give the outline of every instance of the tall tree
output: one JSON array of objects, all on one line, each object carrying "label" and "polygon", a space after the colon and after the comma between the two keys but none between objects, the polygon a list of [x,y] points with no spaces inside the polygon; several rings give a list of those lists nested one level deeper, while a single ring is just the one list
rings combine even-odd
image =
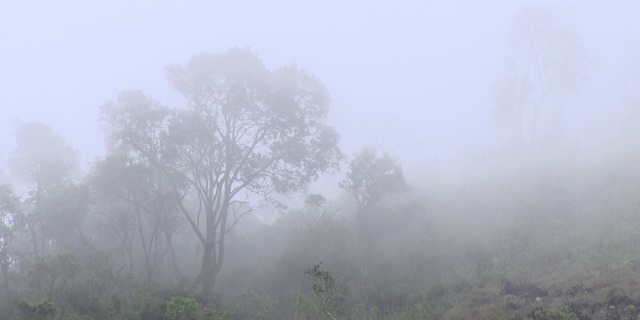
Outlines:
[{"label": "tall tree", "polygon": [[13,175],[26,183],[29,190],[29,195],[24,202],[26,221],[31,234],[34,257],[38,261],[44,254],[46,239],[42,230],[48,226],[41,222],[45,219],[56,219],[50,215],[54,212],[49,209],[46,203],[50,200],[55,200],[55,194],[72,185],[78,169],[78,156],[75,150],[65,142],[63,138],[46,125],[38,122],[32,122],[20,125],[16,133],[17,147],[13,152],[9,160],[9,164]]},{"label": "tall tree", "polygon": [[34,197],[42,197],[48,192],[54,190],[58,187],[68,185],[72,183],[78,168],[78,156],[76,151],[59,135],[48,126],[39,122],[22,123],[16,132],[17,147],[10,156],[9,163],[12,175],[26,183],[30,186]]},{"label": "tall tree", "polygon": [[359,248],[361,257],[361,276],[363,281],[368,281],[370,260],[373,244],[377,238],[369,238],[371,223],[364,218],[381,199],[388,195],[401,192],[408,189],[400,163],[393,158],[389,153],[385,152],[379,155],[374,147],[363,147],[350,161],[345,181],[340,182],[340,187],[343,188],[355,198],[357,206],[356,211],[356,228],[357,244]]},{"label": "tall tree", "polygon": [[[202,54],[195,57],[184,67],[175,65],[168,68],[168,77],[175,87],[188,101],[187,109],[168,109],[139,93],[122,93],[117,101],[109,103],[103,108],[104,118],[110,126],[112,141],[129,149],[133,155],[143,157],[162,170],[172,183],[179,208],[204,248],[200,278],[203,302],[212,304],[215,282],[224,262],[225,236],[242,215],[251,212],[254,195],[267,197],[273,193],[286,193],[300,189],[317,179],[321,172],[338,165],[341,155],[337,146],[338,136],[334,129],[323,123],[328,111],[329,98],[325,88],[313,77],[293,66],[284,67],[273,71],[267,70],[257,56],[247,50],[233,49],[223,54],[217,55]],[[190,193],[196,200],[195,206],[188,203]]]},{"label": "tall tree", "polygon": [[549,98],[553,95],[559,95],[576,90],[581,87],[587,76],[587,60],[583,47],[577,34],[563,23],[555,13],[540,7],[528,7],[517,13],[511,30],[510,41],[511,54],[506,58],[506,71],[502,79],[495,85],[493,93],[494,114],[500,119],[504,119],[514,130],[516,139],[520,145],[528,141],[531,145],[535,143],[540,113],[544,106],[549,104]]},{"label": "tall tree", "polygon": [[[105,204],[113,212],[118,212],[108,223],[117,229],[120,235],[127,239],[127,234],[132,227],[136,232],[141,253],[137,256],[143,256],[147,285],[150,285],[158,272],[168,271],[162,267],[168,265],[173,268],[172,272],[175,277],[179,277],[177,260],[173,246],[172,239],[181,223],[181,217],[176,205],[174,192],[168,184],[167,178],[158,170],[147,162],[140,162],[144,159],[134,159],[127,157],[125,153],[114,150],[108,157],[97,164],[91,177],[92,188],[104,196]],[[128,250],[129,266],[133,268],[133,247],[119,249]],[[128,222],[124,224],[120,223],[123,219]]]}]

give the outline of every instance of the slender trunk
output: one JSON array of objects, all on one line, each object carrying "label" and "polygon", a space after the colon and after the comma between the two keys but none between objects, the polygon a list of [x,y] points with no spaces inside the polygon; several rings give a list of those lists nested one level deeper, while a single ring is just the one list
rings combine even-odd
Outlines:
[{"label": "slender trunk", "polygon": [[206,209],[206,218],[205,222],[206,226],[206,241],[204,244],[204,252],[202,262],[201,276],[202,284],[202,296],[203,304],[211,306],[213,302],[213,291],[215,283],[214,269],[216,264],[216,226],[215,221],[217,216],[212,202],[210,202],[205,205]]},{"label": "slender trunk", "polygon": [[147,243],[144,232],[144,228],[141,215],[139,206],[135,205],[136,228],[138,232],[143,251],[146,275],[146,286],[150,288],[152,276],[152,268],[150,258],[152,243]]},{"label": "slender trunk", "polygon": [[207,305],[211,305],[213,302],[213,290],[215,283],[215,279],[213,270],[215,262],[214,261],[214,252],[215,250],[214,243],[208,242],[206,247],[204,249],[204,253],[202,261],[201,282],[202,280],[202,300],[203,304]]},{"label": "slender trunk", "polygon": [[[34,252],[35,264],[39,264],[41,260],[40,255],[38,252],[38,243],[36,234],[35,229],[35,227],[30,222],[29,226],[29,230],[31,235],[32,244]],[[36,286],[39,294],[42,292],[42,285],[40,268],[36,266],[35,270]]]},{"label": "slender trunk", "polygon": [[212,306],[214,302],[214,290],[217,277],[222,267],[224,256],[225,237],[226,231],[226,225],[229,205],[227,200],[223,200],[222,208],[217,213],[217,215],[212,214],[211,217],[215,217],[219,215],[220,221],[218,225],[214,218],[207,221],[207,231],[208,240],[202,263],[202,267],[203,303]]},{"label": "slender trunk", "polygon": [[169,231],[165,231],[165,236],[167,239],[167,243],[168,245],[171,262],[171,266],[175,274],[174,279],[179,279],[181,276],[181,274],[177,260],[176,254],[172,242],[172,236]]},{"label": "slender trunk", "polygon": [[34,228],[33,224],[29,224],[29,229],[31,236],[32,240],[32,244],[34,252],[34,257],[36,261],[40,261],[40,256],[38,252],[37,238],[35,230],[35,226]]}]

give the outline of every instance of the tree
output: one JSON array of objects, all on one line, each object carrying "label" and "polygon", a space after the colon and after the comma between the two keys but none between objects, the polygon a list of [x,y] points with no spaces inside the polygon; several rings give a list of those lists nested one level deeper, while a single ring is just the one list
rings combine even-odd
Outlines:
[{"label": "tree", "polygon": [[16,133],[17,145],[9,160],[9,164],[14,176],[24,181],[30,188],[29,195],[24,202],[25,214],[27,226],[30,231],[35,260],[39,260],[44,254],[46,238],[43,231],[48,225],[43,223],[43,219],[55,219],[47,206],[46,201],[56,198],[55,194],[67,187],[71,186],[78,168],[78,156],[75,150],[70,146],[56,133],[50,127],[38,122],[21,124]]},{"label": "tree", "polygon": [[512,26],[510,40],[511,53],[506,60],[507,69],[502,79],[495,85],[493,93],[494,114],[500,119],[505,119],[509,125],[513,126],[518,143],[525,144],[525,139],[529,139],[531,144],[535,144],[536,134],[540,112],[544,106],[549,104],[549,99],[552,94],[558,96],[579,89],[585,81],[587,74],[587,61],[582,44],[575,32],[562,24],[557,15],[545,9],[537,7],[530,7],[521,11],[516,15]]},{"label": "tree", "polygon": [[322,312],[330,319],[335,320],[344,299],[344,294],[338,290],[336,281],[329,271],[321,269],[321,263],[314,264],[305,271],[305,273],[311,283],[313,291],[320,300]]},{"label": "tree", "polygon": [[[341,154],[337,146],[338,136],[334,129],[323,123],[328,111],[329,99],[325,88],[313,77],[293,66],[283,67],[272,72],[266,69],[255,55],[246,50],[234,49],[219,55],[202,54],[193,58],[186,67],[173,65],[168,68],[168,76],[173,85],[188,101],[187,109],[169,109],[137,92],[124,92],[119,99],[104,106],[103,115],[110,127],[112,142],[127,148],[133,156],[144,158],[165,173],[174,189],[177,204],[204,249],[200,276],[203,303],[212,304],[215,282],[224,262],[225,236],[241,216],[251,211],[256,200],[253,196],[269,197],[272,193],[288,193],[305,187],[327,169],[337,167]],[[196,199],[193,206],[189,199]]]},{"label": "tree", "polygon": [[78,156],[76,151],[64,141],[65,140],[48,126],[39,122],[32,122],[20,125],[16,133],[17,148],[13,152],[9,160],[10,168],[13,176],[24,181],[32,187],[31,196],[37,198],[43,197],[46,193],[59,187],[71,184],[78,169]]},{"label": "tree", "polygon": [[403,172],[402,167],[389,153],[385,153],[378,155],[377,151],[372,147],[364,147],[356,154],[349,164],[349,168],[347,172],[346,179],[341,182],[339,186],[350,193],[355,199],[357,204],[356,213],[356,228],[357,244],[359,248],[361,257],[361,277],[366,281],[369,274],[369,264],[374,239],[367,239],[368,232],[371,226],[371,218],[369,221],[363,220],[364,213],[371,213],[371,209],[385,196],[404,191],[408,189]]},{"label": "tree", "polygon": [[403,191],[408,189],[403,172],[402,167],[390,154],[385,152],[380,156],[373,147],[364,147],[356,154],[349,164],[346,179],[341,182],[339,186],[350,193],[355,199],[357,203],[357,219],[359,220],[364,211],[371,209],[380,199],[386,195]]},{"label": "tree", "polygon": [[66,286],[67,282],[77,275],[80,269],[79,263],[73,254],[66,253],[53,256],[48,256],[44,257],[39,261],[31,264],[27,269],[27,277],[32,281],[38,284],[44,282],[46,286],[45,291],[49,300],[53,299],[54,293],[59,292]]},{"label": "tree", "polygon": [[[147,162],[142,162],[143,159],[134,159],[127,156],[126,152],[114,151],[105,159],[96,164],[91,179],[91,184],[94,189],[104,196],[105,204],[113,212],[118,212],[115,216],[111,213],[111,219],[107,223],[117,229],[124,240],[121,244],[127,243],[129,233],[137,232],[140,247],[144,263],[147,285],[151,285],[154,276],[159,272],[168,271],[163,268],[166,264],[170,264],[175,277],[179,277],[178,266],[172,240],[181,222],[175,201],[175,197],[166,177],[162,173]],[[129,266],[133,269],[133,248],[129,247],[119,248],[129,255]]]},{"label": "tree", "polygon": [[0,185],[0,269],[2,273],[3,286],[1,287],[5,290],[10,288],[9,273],[9,269],[15,258],[16,249],[14,246],[15,233],[20,225],[21,219],[20,203],[19,198],[15,194],[12,187],[9,185]]}]

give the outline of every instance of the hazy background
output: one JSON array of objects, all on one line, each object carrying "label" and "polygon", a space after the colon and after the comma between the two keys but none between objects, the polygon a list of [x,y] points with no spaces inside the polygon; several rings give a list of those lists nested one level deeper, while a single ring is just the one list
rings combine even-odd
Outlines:
[{"label": "hazy background", "polygon": [[607,135],[620,112],[610,106],[619,105],[625,69],[632,54],[640,49],[640,25],[637,21],[640,5],[631,1],[413,1],[394,3],[379,1],[279,1],[151,2],[111,1],[104,3],[73,1],[0,1],[0,160],[4,164],[15,145],[14,134],[18,122],[40,121],[49,125],[80,152],[83,165],[104,153],[104,138],[99,121],[99,107],[125,89],[139,89],[169,106],[179,106],[185,103],[165,79],[164,68],[171,63],[184,64],[200,52],[221,53],[232,47],[248,47],[262,58],[267,67],[274,68],[293,62],[315,75],[328,89],[333,101],[329,120],[341,134],[341,148],[349,155],[363,145],[373,144],[396,155],[408,168],[434,159],[442,163],[469,152],[482,152],[504,141],[505,135],[491,119],[491,90],[504,71],[504,59],[508,54],[509,31],[516,11],[524,6],[541,3],[549,6],[577,30],[590,60],[589,80],[581,94],[572,97],[563,110],[563,135],[567,141],[582,143]]}]

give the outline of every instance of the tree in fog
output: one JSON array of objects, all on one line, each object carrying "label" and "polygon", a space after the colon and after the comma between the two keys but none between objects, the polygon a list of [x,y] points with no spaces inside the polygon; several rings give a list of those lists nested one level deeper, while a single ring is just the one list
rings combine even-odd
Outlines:
[{"label": "tree in fog", "polygon": [[372,211],[381,199],[388,195],[404,191],[408,189],[404,176],[401,164],[387,152],[380,154],[372,147],[365,147],[356,153],[350,162],[346,177],[339,185],[355,198],[357,206],[356,211],[356,229],[357,243],[361,256],[361,275],[364,280],[368,278],[371,252],[377,237],[371,237],[369,232],[373,219],[365,219]]},{"label": "tree in fog", "polygon": [[[91,178],[91,186],[102,195],[110,217],[102,217],[105,223],[117,230],[121,245],[118,249],[123,253],[124,263],[128,265],[131,272],[134,266],[134,256],[142,256],[144,264],[147,285],[151,285],[153,278],[159,274],[166,276],[169,270],[175,278],[179,277],[179,272],[177,260],[173,245],[173,238],[181,222],[177,208],[175,194],[166,178],[159,169],[142,159],[127,157],[127,153],[116,150],[112,150],[111,154],[105,159],[97,163]],[[140,250],[134,250],[132,238],[135,233]]]},{"label": "tree in fog", "polygon": [[365,147],[358,151],[350,162],[346,177],[339,185],[348,192],[355,198],[357,205],[357,218],[359,219],[363,212],[370,209],[373,206],[383,197],[390,194],[407,190],[408,186],[405,180],[401,164],[388,153],[386,152],[379,155],[373,147]]},{"label": "tree in fog", "polygon": [[75,150],[60,136],[49,127],[39,122],[21,124],[16,133],[17,147],[9,158],[9,163],[13,176],[24,182],[29,190],[29,195],[24,202],[27,225],[31,234],[31,238],[33,253],[36,260],[40,259],[45,253],[45,243],[47,239],[43,231],[50,226],[42,221],[46,219],[54,220],[58,217],[51,217],[52,213],[47,204],[49,200],[55,201],[57,193],[73,184],[78,167],[78,156]]},{"label": "tree in fog", "polygon": [[579,89],[585,81],[587,74],[587,62],[582,44],[577,34],[563,23],[555,13],[540,7],[530,7],[521,11],[515,16],[510,35],[510,55],[505,59],[506,72],[494,87],[493,94],[494,115],[499,119],[505,121],[514,131],[518,143],[523,144],[528,140],[531,145],[535,143],[540,111],[549,104],[551,96],[556,96]]},{"label": "tree in fog", "polygon": [[9,268],[15,259],[16,249],[14,245],[15,237],[21,218],[20,205],[19,199],[10,185],[0,185],[0,269],[2,273],[2,289],[0,293],[5,290],[10,288],[9,273]]},{"label": "tree in fog", "polygon": [[[9,164],[13,175],[24,183],[28,190],[28,195],[21,203],[22,212],[29,234],[33,263],[39,263],[52,247],[60,244],[55,241],[57,237],[64,236],[70,230],[69,226],[79,226],[79,220],[60,224],[70,214],[78,214],[82,211],[71,210],[67,205],[74,203],[68,200],[60,202],[66,195],[68,188],[72,187],[78,167],[78,156],[75,150],[65,142],[63,138],[53,131],[50,127],[38,122],[21,124],[16,133],[17,147],[13,152],[9,160]],[[42,290],[42,273],[37,269],[34,276],[38,290]]]},{"label": "tree in fog", "polygon": [[[255,55],[245,50],[234,49],[220,55],[201,54],[195,57],[185,66],[172,66],[168,68],[168,76],[173,85],[189,101],[186,109],[168,109],[141,95],[131,97],[131,93],[123,93],[117,101],[107,104],[103,109],[104,117],[110,126],[112,140],[128,149],[134,155],[143,157],[163,171],[177,191],[177,205],[204,248],[200,278],[202,286],[202,297],[205,303],[212,304],[215,282],[224,262],[225,236],[242,215],[251,211],[255,202],[255,195],[267,197],[274,192],[285,193],[300,189],[317,179],[321,172],[337,165],[341,155],[337,145],[338,137],[336,131],[324,123],[329,104],[329,98],[325,88],[316,79],[294,66],[284,67],[272,72],[266,69]],[[192,195],[196,203],[188,201]]]}]

